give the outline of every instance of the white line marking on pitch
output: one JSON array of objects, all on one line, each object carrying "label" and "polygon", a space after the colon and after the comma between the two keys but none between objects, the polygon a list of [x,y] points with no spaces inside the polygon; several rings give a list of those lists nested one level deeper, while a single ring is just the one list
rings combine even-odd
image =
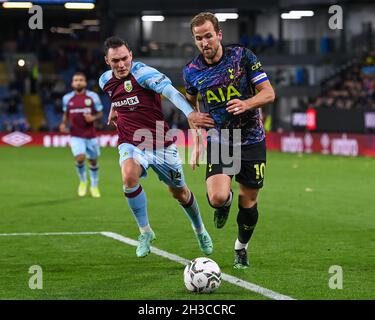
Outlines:
[{"label": "white line marking on pitch", "polygon": [[[43,233],[14,233],[0,234],[0,236],[46,236],[69,235],[97,235],[99,234],[119,241],[129,245],[136,246],[138,245],[138,241],[123,236],[116,233],[110,232],[47,232]],[[251,291],[272,299],[277,300],[295,300],[294,298],[284,295],[243,280],[239,278],[223,273],[222,274],[222,279],[230,283]],[[157,248],[152,246],[151,248],[151,252],[157,255],[179,263],[185,265],[190,261],[179,256]]]},{"label": "white line marking on pitch", "polygon": [[[296,300],[290,297],[259,286],[255,284],[251,283],[230,275],[222,273],[222,279],[230,283],[246,289],[264,296],[276,300]],[[190,261],[177,255],[159,249],[155,247],[151,247],[151,252],[155,254],[179,263],[185,265]],[[102,232],[102,235],[112,238],[124,243],[134,246],[138,246],[138,241],[123,236],[115,233],[109,232]]]},{"label": "white line marking on pitch", "polygon": [[102,234],[102,232],[45,232],[43,233],[10,233],[0,234],[0,236],[46,236],[67,235],[91,235]]}]

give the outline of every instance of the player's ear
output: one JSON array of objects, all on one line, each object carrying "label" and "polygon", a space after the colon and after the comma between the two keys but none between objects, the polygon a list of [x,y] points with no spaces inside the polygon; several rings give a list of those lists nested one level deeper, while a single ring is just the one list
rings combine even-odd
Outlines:
[{"label": "player's ear", "polygon": [[110,64],[106,55],[105,54],[104,59],[107,65],[111,65]]},{"label": "player's ear", "polygon": [[222,30],[219,30],[218,34],[218,38],[220,41],[221,43],[222,40],[222,35],[223,37],[222,32]]}]

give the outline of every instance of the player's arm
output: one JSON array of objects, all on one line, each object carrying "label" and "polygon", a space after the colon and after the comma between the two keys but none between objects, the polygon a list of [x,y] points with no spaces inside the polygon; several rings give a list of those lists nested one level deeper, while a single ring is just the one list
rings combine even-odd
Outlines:
[{"label": "player's arm", "polygon": [[194,111],[199,111],[198,99],[198,95],[193,95],[186,92],[185,96],[187,100],[190,104],[193,107]]},{"label": "player's arm", "polygon": [[103,116],[103,112],[101,111],[99,112],[94,113],[96,114],[84,114],[85,120],[86,122],[90,123],[98,120],[102,118]]},{"label": "player's arm", "polygon": [[162,94],[166,97],[180,110],[184,113],[188,120],[190,125],[194,128],[207,127],[209,128],[214,126],[214,122],[212,118],[206,113],[202,113],[196,110],[197,106],[193,109],[191,105],[179,91],[170,84],[163,89]]},{"label": "player's arm", "polygon": [[208,114],[199,113],[193,110],[191,106],[187,101],[183,95],[173,86],[170,79],[165,75],[161,73],[157,70],[146,65],[141,63],[138,63],[133,65],[132,73],[137,80],[140,85],[145,88],[150,89],[164,96],[174,104],[177,108],[183,112],[188,119],[189,123],[191,123],[198,127],[213,127],[214,123]]},{"label": "player's arm", "polygon": [[[193,124],[189,122],[190,128],[193,130],[190,130],[192,134],[193,138],[193,144],[192,153],[190,159],[190,164],[193,170],[200,165],[200,160],[203,160],[204,153],[204,149],[203,140],[201,133],[201,129],[194,127],[194,125]],[[186,96],[187,101],[191,104],[194,110],[199,113],[200,112],[199,108],[198,95],[191,94],[187,92],[186,92],[185,96]]]},{"label": "player's arm", "polygon": [[102,118],[103,116],[103,106],[99,97],[96,93],[89,91],[87,93],[89,97],[93,100],[95,112],[94,114],[91,113],[85,114],[84,113],[85,121],[89,123],[94,122]]},{"label": "player's arm", "polygon": [[248,110],[249,110],[265,106],[269,103],[272,103],[275,99],[275,93],[273,88],[268,80],[263,82],[262,82],[255,87],[257,91],[258,91],[256,95],[248,99],[244,100],[234,99],[228,102],[226,110],[234,115],[238,115]]},{"label": "player's arm", "polygon": [[[194,147],[199,147],[202,141],[201,133],[199,128],[197,128],[194,124],[189,121],[189,125],[192,130],[191,130],[195,144]],[[200,112],[199,108],[198,95],[188,94],[190,93],[186,92],[185,96],[187,100],[196,112]]]},{"label": "player's arm", "polygon": [[[200,145],[202,137],[201,136],[200,128],[198,127],[193,123],[189,121],[189,125],[192,130],[190,131],[192,132],[195,144],[195,146]],[[200,112],[199,108],[198,95],[193,95],[186,92],[185,96],[187,100],[193,108],[197,113],[201,113]],[[214,123],[212,119],[210,118],[212,121],[212,123]]]},{"label": "player's arm", "polygon": [[[101,75],[99,79],[99,87],[107,94],[109,93],[105,90],[105,86],[108,81],[112,78],[112,71],[110,70],[108,70]],[[117,127],[116,120],[117,122],[117,113],[114,108],[115,107],[111,106],[110,111],[108,115],[107,121],[107,125],[113,124],[113,125]]]},{"label": "player's arm", "polygon": [[[185,88],[186,91],[185,96],[190,105],[192,106],[195,112],[200,113],[199,107],[198,96],[198,90],[189,82],[188,77],[188,72],[186,68],[183,71],[183,76]],[[192,121],[189,121],[189,124],[192,129],[198,129],[203,127],[198,125],[197,124]],[[214,126],[214,122],[212,118],[206,113],[204,113],[204,115],[209,117],[211,121],[210,120],[210,124],[209,128]],[[193,130],[194,138],[198,132],[199,134],[199,130]]]},{"label": "player's arm", "polygon": [[61,124],[60,122],[59,128],[60,132],[66,133],[67,131],[68,117],[68,113],[66,110],[63,114],[63,118]]},{"label": "player's arm", "polygon": [[251,83],[255,88],[257,92],[254,96],[248,99],[244,100],[234,99],[228,102],[226,110],[234,115],[238,115],[249,110],[261,107],[273,102],[275,98],[275,93],[271,85],[267,75],[264,71],[262,66],[260,62],[253,52],[248,49],[244,49],[243,54],[243,59],[245,59],[246,71]]},{"label": "player's arm", "polygon": [[111,125],[112,123],[116,128],[117,126],[117,120],[118,116],[116,110],[113,108],[115,107],[111,107],[108,117],[107,121],[107,125]]},{"label": "player's arm", "polygon": [[60,132],[66,133],[67,131],[67,127],[69,119],[67,104],[68,104],[68,98],[66,94],[64,97],[63,95],[62,102],[63,118],[61,124],[60,122],[59,128]]}]

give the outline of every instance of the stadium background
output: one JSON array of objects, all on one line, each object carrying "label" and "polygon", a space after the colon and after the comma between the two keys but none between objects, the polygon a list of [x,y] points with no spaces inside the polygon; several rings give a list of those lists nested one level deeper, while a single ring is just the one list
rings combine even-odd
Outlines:
[{"label": "stadium background", "polygon": [[[274,0],[252,1],[193,1],[111,0],[107,1],[92,1],[96,6],[90,10],[67,10],[61,1],[32,1],[43,7],[43,30],[31,30],[27,24],[31,16],[26,9],[6,9],[0,4],[0,136],[1,191],[0,214],[3,221],[1,232],[81,231],[110,229],[136,236],[134,222],[122,200],[113,128],[104,125],[110,103],[98,87],[98,76],[107,69],[103,59],[102,44],[106,37],[115,34],[127,40],[133,51],[134,57],[166,73],[183,93],[182,68],[197,52],[191,38],[189,22],[193,15],[203,10],[239,15],[221,22],[224,35],[224,44],[239,43],[248,47],[256,53],[275,88],[277,99],[273,104],[264,108],[263,116],[270,153],[266,188],[261,198],[262,211],[269,212],[253,241],[264,268],[255,275],[242,275],[250,281],[255,280],[299,299],[374,298],[374,253],[374,206],[373,202],[375,141],[375,4],[371,1]],[[104,119],[98,126],[102,146],[106,146],[101,160],[101,181],[103,197],[98,204],[89,199],[78,202],[74,197],[76,179],[69,149],[51,147],[66,147],[70,139],[57,131],[62,117],[61,98],[70,88],[71,76],[76,71],[82,71],[87,75],[89,88],[99,93],[104,105]],[[33,241],[35,248],[25,252],[26,239],[4,239],[0,241],[4,256],[0,262],[10,275],[1,278],[0,298],[159,298],[158,287],[169,293],[168,284],[155,284],[149,294],[135,288],[133,294],[123,294],[116,284],[114,291],[92,292],[94,285],[85,287],[86,273],[71,276],[81,284],[69,291],[61,279],[55,279],[56,287],[44,295],[22,288],[27,275],[18,275],[30,261],[37,249],[40,256],[51,255],[52,265],[60,263],[57,251],[79,250],[75,243],[52,240],[52,248],[47,248],[41,239]],[[327,290],[328,267],[341,261],[357,275],[349,280],[353,286],[346,290]],[[224,236],[214,233],[217,248],[224,246],[222,254],[215,257],[226,272],[231,273],[230,265],[233,228],[228,228]],[[189,173],[187,178],[198,191],[206,222],[212,230],[211,210],[205,202],[203,171],[201,167],[198,172]],[[163,98],[163,110],[171,128],[187,129],[187,123],[182,114]],[[339,4],[343,10],[343,29],[333,30],[329,28],[329,6]],[[281,14],[291,10],[312,10],[315,15],[297,20],[281,19]],[[194,242],[175,248],[164,239],[157,244],[177,254],[190,252]],[[211,298],[250,298],[229,285],[222,290],[225,294]],[[156,210],[167,210],[171,216],[177,215],[187,225],[178,209],[150,200]],[[178,237],[179,231],[166,217],[156,218],[155,225],[159,223]],[[115,251],[115,266],[103,267],[117,273],[122,260],[114,247],[105,254]],[[286,233],[293,235],[293,239],[264,247],[264,242],[282,240]],[[161,15],[165,20],[157,22],[144,21],[146,15]],[[158,184],[155,180],[147,182],[151,194],[158,194]],[[337,253],[331,259],[319,250],[327,246]],[[277,270],[276,259],[281,254],[285,270]],[[127,258],[138,269],[130,247]],[[176,284],[180,284],[180,270],[174,267]],[[177,298],[188,298],[180,286]],[[102,260],[91,253],[92,265]],[[143,274],[152,277],[152,272],[144,266]],[[68,269],[61,270],[69,279],[69,268],[73,266],[68,263]],[[294,241],[305,243],[295,251]],[[11,251],[22,252],[17,260]],[[106,247],[97,241],[98,251]],[[134,281],[143,281],[139,274]],[[308,273],[295,275],[303,269]],[[304,235],[303,230],[312,236]]]}]

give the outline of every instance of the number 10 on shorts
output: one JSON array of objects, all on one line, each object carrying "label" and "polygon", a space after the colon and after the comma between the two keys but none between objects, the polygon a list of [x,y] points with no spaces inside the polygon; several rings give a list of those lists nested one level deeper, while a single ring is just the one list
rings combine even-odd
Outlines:
[{"label": "number 10 on shorts", "polygon": [[264,178],[265,168],[265,164],[264,162],[260,164],[255,164],[254,166],[256,173],[256,180],[262,179]]}]

